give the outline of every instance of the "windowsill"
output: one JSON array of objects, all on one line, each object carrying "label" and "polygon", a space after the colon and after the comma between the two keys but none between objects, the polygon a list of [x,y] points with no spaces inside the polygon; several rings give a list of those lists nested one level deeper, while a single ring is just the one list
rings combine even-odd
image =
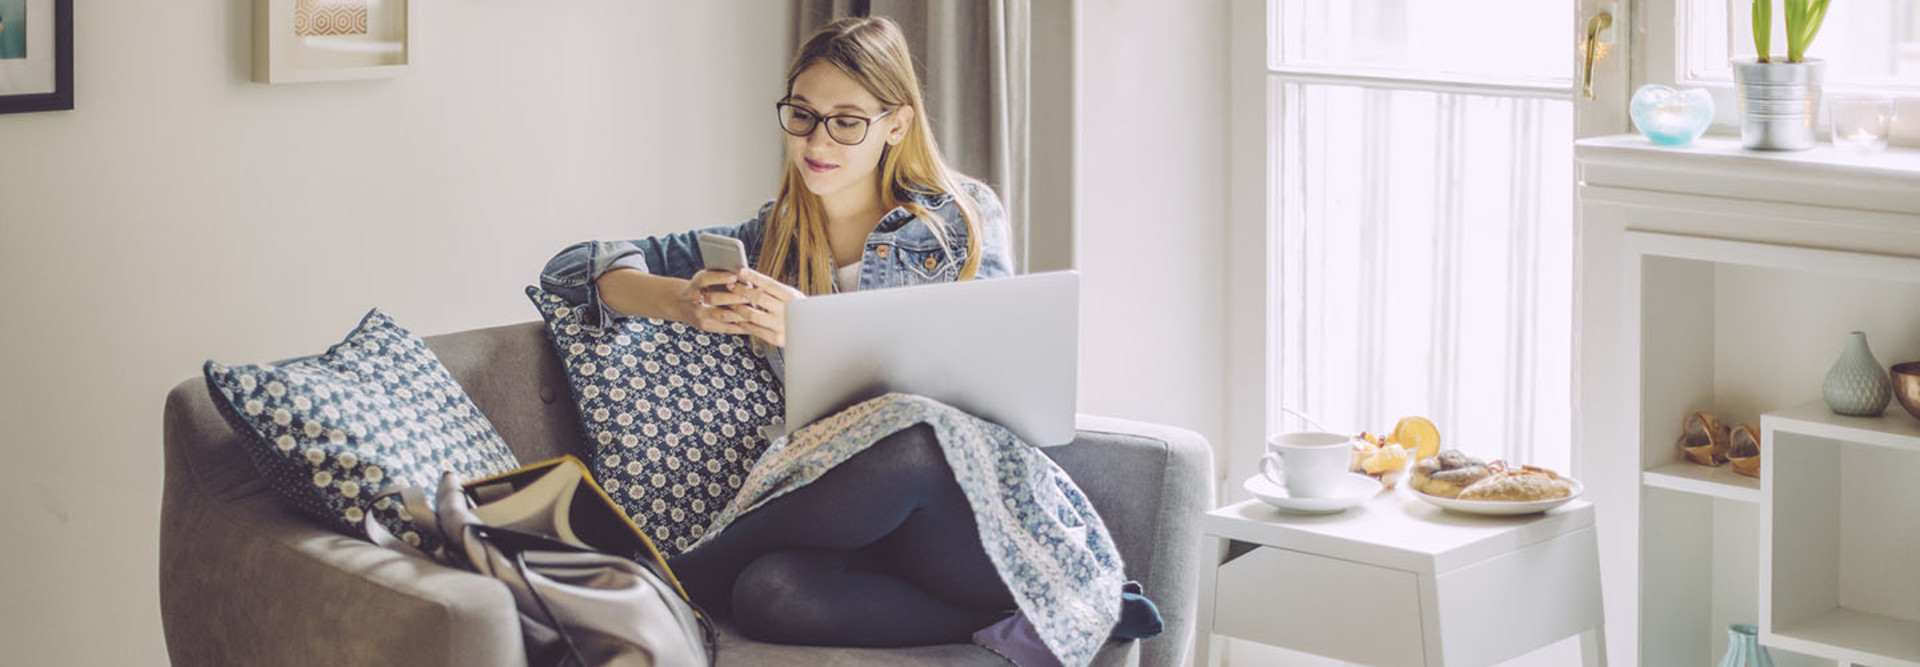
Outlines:
[{"label": "windowsill", "polygon": [[1757,164],[1793,165],[1797,169],[1828,171],[1844,173],[1876,173],[1905,176],[1910,179],[1920,179],[1920,149],[1891,146],[1882,151],[1870,153],[1842,150],[1824,142],[1812,149],[1801,151],[1750,151],[1742,148],[1738,136],[1704,136],[1689,146],[1677,147],[1656,145],[1638,134],[1620,134],[1580,140],[1575,145],[1605,150],[1636,151],[1651,154],[1673,154],[1692,155],[1714,160],[1748,161]]},{"label": "windowsill", "polygon": [[1750,200],[1905,213],[1920,212],[1920,149],[1893,147],[1874,153],[1843,151],[1824,143],[1810,150],[1786,152],[1744,150],[1737,136],[1705,136],[1685,148],[1655,145],[1637,133],[1579,139],[1575,151],[1583,187],[1613,187]]}]

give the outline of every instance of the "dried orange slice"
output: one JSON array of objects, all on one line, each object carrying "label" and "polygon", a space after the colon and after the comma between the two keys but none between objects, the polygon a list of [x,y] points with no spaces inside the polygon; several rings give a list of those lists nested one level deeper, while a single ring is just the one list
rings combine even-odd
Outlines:
[{"label": "dried orange slice", "polygon": [[1441,436],[1436,426],[1428,419],[1418,416],[1409,416],[1398,421],[1391,435],[1387,437],[1387,442],[1400,444],[1414,454],[1415,461],[1437,456],[1441,445]]}]

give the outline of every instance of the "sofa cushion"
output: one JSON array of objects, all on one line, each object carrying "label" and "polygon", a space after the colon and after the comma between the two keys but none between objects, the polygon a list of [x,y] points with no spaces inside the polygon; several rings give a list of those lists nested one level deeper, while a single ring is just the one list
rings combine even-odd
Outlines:
[{"label": "sofa cushion", "polygon": [[747,336],[709,333],[676,321],[648,318],[621,318],[600,329],[582,325],[583,311],[560,297],[530,285],[526,291],[546,321],[551,338],[568,373],[581,418],[593,476],[668,557],[682,553],[699,539],[720,509],[738,492],[746,473],[778,431],[785,411],[781,389],[769,362],[754,350]]},{"label": "sofa cushion", "polygon": [[422,341],[375,309],[342,341],[318,356],[262,365],[226,366],[210,360],[202,368],[212,401],[232,427],[243,435],[243,443],[257,470],[280,496],[323,524],[349,535],[365,538],[364,519],[369,515],[410,543],[432,547],[433,538],[418,531],[396,501],[373,499],[387,489],[416,484],[431,492],[444,469],[472,479],[518,468],[518,461],[488,421]]}]

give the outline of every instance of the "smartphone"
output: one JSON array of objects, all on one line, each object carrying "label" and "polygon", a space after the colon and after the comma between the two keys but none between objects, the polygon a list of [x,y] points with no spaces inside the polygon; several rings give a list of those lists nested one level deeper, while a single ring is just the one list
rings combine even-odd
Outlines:
[{"label": "smartphone", "polygon": [[699,245],[705,268],[732,271],[737,271],[747,268],[748,264],[744,244],[737,238],[702,231],[699,236]]}]

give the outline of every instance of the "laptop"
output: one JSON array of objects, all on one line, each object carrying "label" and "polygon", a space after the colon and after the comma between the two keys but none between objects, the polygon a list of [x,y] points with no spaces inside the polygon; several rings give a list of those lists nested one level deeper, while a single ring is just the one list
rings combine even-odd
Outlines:
[{"label": "laptop", "polygon": [[787,430],[800,428],[852,405],[893,391],[927,396],[1004,427],[1032,446],[1053,446],[1071,443],[1075,434],[1078,339],[1078,275],[1073,270],[1019,276],[816,296],[790,302],[787,307],[784,386]]}]

